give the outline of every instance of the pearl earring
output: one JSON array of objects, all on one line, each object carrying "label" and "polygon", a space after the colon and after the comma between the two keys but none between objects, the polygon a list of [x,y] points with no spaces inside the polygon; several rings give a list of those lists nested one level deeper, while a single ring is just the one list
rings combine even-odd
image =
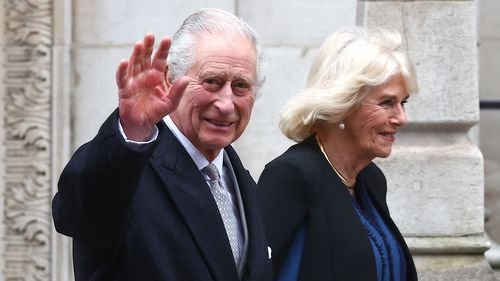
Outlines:
[{"label": "pearl earring", "polygon": [[346,129],[345,128],[345,124],[343,120],[341,120],[339,124],[339,128],[342,130]]}]

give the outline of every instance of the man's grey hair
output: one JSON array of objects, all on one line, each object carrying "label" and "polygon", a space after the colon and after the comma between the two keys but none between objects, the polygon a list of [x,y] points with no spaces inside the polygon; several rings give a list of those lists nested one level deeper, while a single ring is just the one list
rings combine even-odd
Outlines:
[{"label": "man's grey hair", "polygon": [[242,19],[229,12],[214,8],[207,8],[194,13],[187,17],[172,39],[172,44],[169,51],[168,61],[169,73],[168,80],[173,83],[177,78],[186,74],[187,70],[195,64],[195,55],[196,51],[195,40],[199,35],[208,33],[229,34],[239,34],[246,37],[250,42],[254,44],[256,53],[256,91],[258,95],[265,80],[265,61],[260,40],[253,28]]}]

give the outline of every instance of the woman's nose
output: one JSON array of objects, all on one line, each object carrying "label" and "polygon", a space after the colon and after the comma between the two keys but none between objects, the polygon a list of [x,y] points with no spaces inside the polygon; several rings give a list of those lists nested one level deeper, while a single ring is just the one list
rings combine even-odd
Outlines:
[{"label": "woman's nose", "polygon": [[392,125],[401,126],[405,125],[407,121],[407,119],[404,107],[401,105],[399,105],[395,107],[392,115],[390,119],[390,121]]}]

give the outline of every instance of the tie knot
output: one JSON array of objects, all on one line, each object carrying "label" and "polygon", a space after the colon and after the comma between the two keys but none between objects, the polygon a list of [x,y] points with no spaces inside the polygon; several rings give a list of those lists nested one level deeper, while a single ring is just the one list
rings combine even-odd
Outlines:
[{"label": "tie knot", "polygon": [[202,169],[202,172],[206,174],[211,180],[219,180],[220,177],[219,172],[217,168],[214,163],[209,163],[207,166]]}]

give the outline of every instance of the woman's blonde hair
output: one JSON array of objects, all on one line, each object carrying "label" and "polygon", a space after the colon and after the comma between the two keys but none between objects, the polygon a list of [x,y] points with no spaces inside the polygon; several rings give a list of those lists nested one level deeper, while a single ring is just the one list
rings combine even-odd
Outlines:
[{"label": "woman's blonde hair", "polygon": [[360,101],[363,96],[364,90],[371,86],[378,86],[388,81],[391,76],[402,75],[406,83],[408,93],[416,93],[418,89],[415,70],[412,62],[406,55],[396,50],[401,44],[402,39],[400,33],[394,30],[382,29],[368,29],[360,27],[354,27],[337,32],[328,37],[320,48],[319,53],[310,69],[306,88],[285,104],[281,113],[280,128],[287,137],[298,142],[302,141],[313,133],[314,125],[320,122],[327,122],[332,123],[339,122],[350,109]]}]

